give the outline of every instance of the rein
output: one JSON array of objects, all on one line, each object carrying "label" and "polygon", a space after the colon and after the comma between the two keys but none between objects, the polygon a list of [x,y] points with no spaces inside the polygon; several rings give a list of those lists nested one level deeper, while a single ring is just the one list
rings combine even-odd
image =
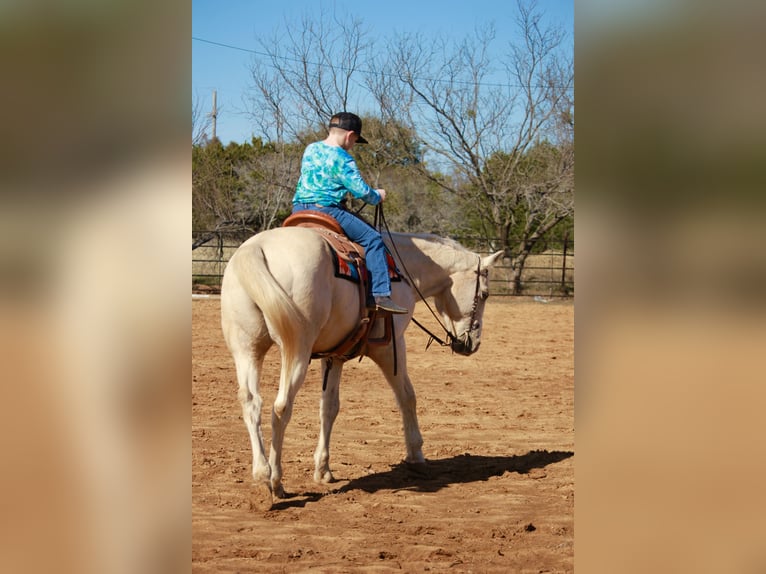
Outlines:
[{"label": "rein", "polygon": [[[429,335],[429,339],[426,345],[426,351],[435,340],[440,346],[451,346],[452,342],[456,340],[456,337],[449,331],[445,329],[448,341],[446,342],[441,339],[436,335],[434,334],[428,329],[413,317],[412,316],[411,321],[427,334]],[[445,327],[442,325],[443,329]]]},{"label": "rein", "polygon": [[[434,341],[443,347],[447,346],[452,347],[453,343],[459,340],[457,335],[451,332],[443,323],[439,317],[434,311],[415,283],[410,273],[406,267],[401,256],[398,251],[394,242],[383,212],[382,204],[375,205],[374,226],[380,230],[384,228],[389,238],[391,244],[403,268],[404,274],[408,278],[411,285],[446,334],[446,341],[443,340],[429,330],[413,317],[411,318],[412,322],[429,335],[429,339],[426,345],[426,351]],[[476,271],[477,277],[469,330],[473,327],[480,297],[481,263],[481,258],[479,258],[478,266]]]}]

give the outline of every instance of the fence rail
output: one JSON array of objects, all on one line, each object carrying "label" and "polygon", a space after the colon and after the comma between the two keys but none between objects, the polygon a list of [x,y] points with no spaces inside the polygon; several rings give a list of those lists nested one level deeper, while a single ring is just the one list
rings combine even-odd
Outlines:
[{"label": "fence rail", "polygon": [[[546,251],[529,255],[522,270],[519,291],[514,293],[514,269],[506,258],[504,264],[494,266],[490,279],[490,292],[494,295],[508,296],[513,295],[529,296],[534,295],[550,297],[572,297],[574,293],[574,251],[571,240],[565,246],[563,242],[548,242]],[[219,234],[215,238],[192,251],[192,290],[218,291],[227,262],[242,241]],[[471,245],[478,254],[487,255],[493,251],[490,247],[476,242],[475,238],[454,238],[465,245]]]}]

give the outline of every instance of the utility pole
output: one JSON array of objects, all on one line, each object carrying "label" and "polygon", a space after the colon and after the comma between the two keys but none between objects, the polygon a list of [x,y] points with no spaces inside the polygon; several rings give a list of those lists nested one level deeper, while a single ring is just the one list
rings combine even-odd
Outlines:
[{"label": "utility pole", "polygon": [[210,115],[212,122],[212,137],[211,141],[216,139],[216,133],[217,111],[217,91],[213,89],[212,98],[212,109]]}]

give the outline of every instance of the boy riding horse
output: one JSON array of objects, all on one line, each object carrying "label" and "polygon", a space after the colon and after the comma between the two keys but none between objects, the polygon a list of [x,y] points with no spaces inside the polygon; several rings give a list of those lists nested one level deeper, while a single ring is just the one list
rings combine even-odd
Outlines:
[{"label": "boy riding horse", "polygon": [[321,211],[334,217],[350,240],[364,247],[366,263],[372,277],[372,291],[376,309],[405,315],[409,310],[391,301],[391,287],[386,258],[386,250],[381,236],[376,229],[344,208],[341,204],[347,192],[373,206],[385,200],[386,194],[385,189],[374,189],[365,182],[353,158],[349,152],[356,143],[367,144],[367,140],[361,136],[362,121],[356,114],[342,111],[332,117],[329,124],[329,133],[325,140],[308,144],[302,159],[301,174],[293,200],[293,213],[305,210]]}]

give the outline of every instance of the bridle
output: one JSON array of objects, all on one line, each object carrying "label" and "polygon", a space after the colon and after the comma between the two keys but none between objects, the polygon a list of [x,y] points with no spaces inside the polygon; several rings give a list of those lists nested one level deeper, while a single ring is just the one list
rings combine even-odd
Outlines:
[{"label": "bridle", "polygon": [[[481,276],[488,276],[488,269],[481,270],[481,258],[479,260],[476,272],[476,283],[469,324],[469,328],[466,334],[466,340],[462,341],[459,337],[445,326],[439,317],[434,311],[412,281],[410,282],[420,298],[426,305],[433,316],[445,332],[446,336],[446,341],[443,340],[429,330],[413,317],[412,322],[429,335],[429,339],[426,345],[427,350],[433,342],[437,342],[441,346],[450,346],[454,351],[456,347],[468,342],[469,338],[468,334],[473,331],[480,302],[482,298],[480,291],[481,287]],[[405,271],[408,277],[410,275]]]},{"label": "bridle", "polygon": [[430,336],[426,346],[427,350],[433,342],[437,342],[442,347],[448,346],[454,351],[464,346],[470,342],[470,334],[476,323],[476,318],[481,300],[486,298],[481,295],[481,277],[488,277],[488,269],[481,270],[481,258],[479,257],[477,268],[474,272],[476,276],[475,289],[470,318],[469,327],[464,340],[460,339],[457,334],[451,332],[444,324],[417,287],[399,254],[383,214],[382,206],[378,203],[375,210],[375,227],[385,230],[389,237],[392,246],[403,268],[404,274],[410,284],[444,331],[446,341],[437,336],[413,317],[411,318],[412,322]]},{"label": "bridle", "polygon": [[477,313],[480,301],[487,298],[480,292],[481,286],[481,277],[488,278],[488,268],[481,270],[481,257],[479,260],[476,272],[476,282],[471,314],[471,330],[473,330],[473,326],[476,321],[476,313]]}]

